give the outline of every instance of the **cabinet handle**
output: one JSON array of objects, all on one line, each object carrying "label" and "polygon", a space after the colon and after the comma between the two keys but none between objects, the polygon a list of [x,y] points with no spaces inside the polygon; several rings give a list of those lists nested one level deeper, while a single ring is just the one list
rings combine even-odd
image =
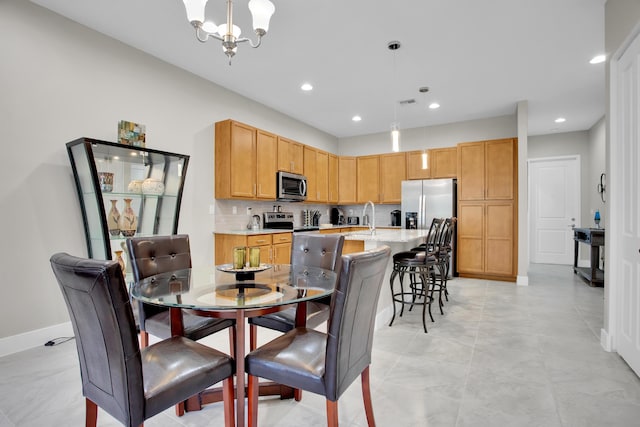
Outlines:
[{"label": "cabinet handle", "polygon": [[270,248],[269,251],[269,262],[272,263],[273,263],[274,259],[274,252],[273,248]]},{"label": "cabinet handle", "polygon": [[263,243],[267,241],[263,239],[262,239],[258,240],[257,239],[256,243]]}]

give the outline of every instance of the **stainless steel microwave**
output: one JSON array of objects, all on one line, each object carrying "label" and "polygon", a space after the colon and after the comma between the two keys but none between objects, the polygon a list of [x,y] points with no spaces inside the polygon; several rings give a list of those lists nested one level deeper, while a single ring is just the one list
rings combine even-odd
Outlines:
[{"label": "stainless steel microwave", "polygon": [[283,201],[304,201],[307,197],[307,181],[305,176],[297,174],[281,171],[277,171],[277,199]]}]

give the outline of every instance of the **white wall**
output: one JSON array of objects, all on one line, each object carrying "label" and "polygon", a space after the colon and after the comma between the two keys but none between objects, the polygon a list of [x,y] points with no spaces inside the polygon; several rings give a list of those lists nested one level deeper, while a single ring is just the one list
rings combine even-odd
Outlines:
[{"label": "white wall", "polygon": [[0,300],[0,348],[3,338],[67,322],[68,315],[48,261],[53,252],[64,251],[80,256],[87,256],[80,212],[64,143],[83,136],[115,141],[118,121],[123,119],[145,124],[147,129],[147,147],[191,155],[178,231],[190,234],[194,264],[210,263],[213,258],[212,231],[214,219],[209,213],[209,206],[213,204],[213,122],[232,118],[331,152],[337,152],[337,139],[95,32],[26,1],[5,0],[0,3],[0,124],[4,162],[0,172],[0,205],[3,241],[0,251],[3,274],[3,294]]},{"label": "white wall", "polygon": [[[401,129],[400,151],[407,151],[418,150],[429,148],[454,147],[459,143],[504,138],[517,137],[517,120],[515,115],[505,116],[426,127],[409,129]],[[339,155],[351,156],[387,153],[391,152],[391,145],[390,132],[372,134],[347,138],[339,138]]]}]

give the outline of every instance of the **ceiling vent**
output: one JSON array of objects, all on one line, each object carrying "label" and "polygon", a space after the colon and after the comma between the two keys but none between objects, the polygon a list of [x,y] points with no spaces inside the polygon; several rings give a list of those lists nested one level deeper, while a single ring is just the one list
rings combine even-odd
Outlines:
[{"label": "ceiling vent", "polygon": [[399,104],[404,106],[416,103],[416,100],[414,99],[406,99],[408,100],[403,100],[399,101]]}]

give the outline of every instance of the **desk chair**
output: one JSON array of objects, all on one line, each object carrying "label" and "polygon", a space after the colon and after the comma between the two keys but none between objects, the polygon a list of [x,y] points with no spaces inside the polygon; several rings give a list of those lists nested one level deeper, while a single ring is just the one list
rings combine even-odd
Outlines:
[{"label": "desk chair", "polygon": [[[291,265],[303,265],[322,268],[337,271],[340,267],[340,260],[344,243],[344,236],[337,234],[294,234],[292,242]],[[266,315],[249,318],[250,332],[250,351],[257,347],[257,325],[284,333],[294,329],[297,307],[292,307],[284,310]],[[316,327],[328,319],[331,297],[328,297],[307,303],[307,326]]]},{"label": "desk chair", "polygon": [[[136,237],[127,239],[127,246],[134,279],[138,281],[150,276],[169,271],[191,268],[191,258],[189,240],[188,235],[170,235],[166,236]],[[141,342],[142,349],[149,345],[148,333],[165,340],[171,336],[170,315],[169,309],[137,301]],[[230,350],[233,357],[235,344],[234,329],[235,323],[232,319],[221,319],[199,316],[183,311],[184,336],[193,340],[198,340],[229,327]]]},{"label": "desk chair", "polygon": [[369,371],[376,311],[380,290],[390,255],[390,247],[383,246],[373,250],[342,256],[342,267],[330,307],[328,330],[327,334],[308,328],[296,328],[253,351],[246,356],[246,370],[249,375],[248,384],[249,427],[257,426],[258,390],[258,377],[269,379],[279,383],[321,395],[326,398],[328,426],[338,426],[338,399],[357,377],[361,376],[364,406],[369,427],[375,426],[370,390]]},{"label": "desk chair", "polygon": [[52,256],[50,262],[66,303],[74,330],[81,374],[83,394],[86,400],[86,426],[96,426],[98,406],[126,426],[139,426],[147,419],[217,383],[224,380],[223,391],[225,426],[234,426],[233,385],[234,362],[227,355],[183,337],[172,337],[140,350],[137,338],[135,322],[121,268],[117,261],[105,261],[77,258],[60,252]]}]

